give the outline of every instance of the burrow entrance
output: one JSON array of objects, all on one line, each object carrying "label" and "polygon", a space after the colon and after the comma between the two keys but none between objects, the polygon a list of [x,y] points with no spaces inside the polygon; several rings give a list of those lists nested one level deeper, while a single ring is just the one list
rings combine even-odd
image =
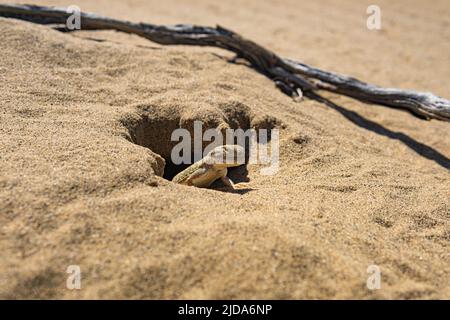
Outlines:
[{"label": "burrow entrance", "polygon": [[[179,141],[171,141],[171,136],[175,129],[184,128],[190,132],[191,140],[191,147],[193,144],[194,120],[201,120],[203,133],[208,129],[217,128],[227,128],[236,129],[240,128],[246,130],[252,127],[256,129],[261,128],[271,129],[280,124],[279,121],[272,117],[263,117],[257,121],[253,121],[250,110],[247,106],[236,102],[223,105],[219,105],[220,112],[215,112],[214,116],[208,115],[197,117],[191,115],[184,118],[180,111],[181,107],[176,110],[151,105],[137,106],[138,112],[129,114],[123,118],[121,122],[128,130],[130,140],[136,144],[148,148],[153,152],[161,156],[165,161],[162,177],[171,181],[175,175],[189,167],[191,164],[174,164],[171,159],[171,154],[173,147],[179,143]],[[247,169],[238,167],[230,169],[230,175],[238,178],[239,180],[246,181]],[[203,151],[212,141],[204,141],[202,148]],[[194,153],[190,154],[192,164],[194,159]],[[246,140],[247,147],[250,141]],[[225,130],[222,135],[225,137]]]}]

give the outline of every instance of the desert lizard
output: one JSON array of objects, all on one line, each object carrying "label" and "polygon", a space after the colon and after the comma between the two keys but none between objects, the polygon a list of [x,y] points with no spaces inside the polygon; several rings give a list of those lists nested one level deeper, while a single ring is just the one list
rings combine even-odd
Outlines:
[{"label": "desert lizard", "polygon": [[172,181],[176,183],[204,188],[208,187],[215,181],[220,178],[226,186],[235,189],[240,189],[227,176],[227,167],[232,167],[239,166],[245,163],[245,152],[244,148],[238,145],[225,145],[214,148],[204,158],[196,162],[175,176]]}]

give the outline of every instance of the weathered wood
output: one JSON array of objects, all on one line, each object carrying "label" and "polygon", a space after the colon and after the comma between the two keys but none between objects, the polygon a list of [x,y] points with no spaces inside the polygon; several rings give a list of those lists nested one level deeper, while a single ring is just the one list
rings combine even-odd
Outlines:
[{"label": "weathered wood", "polygon": [[[283,91],[297,97],[300,90],[304,91],[306,96],[314,97],[314,94],[308,95],[308,91],[325,90],[348,96],[363,101],[408,110],[415,115],[425,119],[436,119],[450,121],[450,101],[430,93],[380,87],[366,83],[354,78],[318,69],[290,59],[285,59],[255,43],[242,37],[234,32],[219,26],[215,28],[183,24],[170,26],[144,23],[136,23],[104,17],[91,13],[81,13],[81,30],[114,30],[137,35],[163,45],[189,45],[217,47],[234,52],[238,57],[245,59],[257,70],[273,80]],[[71,15],[65,8],[45,7],[30,5],[0,5],[0,16],[19,19],[41,24],[47,24],[60,31],[70,31],[65,28],[67,18]]]}]

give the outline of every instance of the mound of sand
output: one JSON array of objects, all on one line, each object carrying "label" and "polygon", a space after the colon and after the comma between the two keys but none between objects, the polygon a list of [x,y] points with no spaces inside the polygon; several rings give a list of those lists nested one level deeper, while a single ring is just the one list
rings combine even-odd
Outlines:
[{"label": "mound of sand", "polygon": [[[0,51],[0,298],[445,298],[450,298],[449,128],[447,123],[422,121],[405,112],[364,104],[332,94],[325,95],[337,104],[334,109],[307,99],[298,104],[280,92],[268,79],[245,66],[227,63],[229,53],[210,48],[162,47],[136,37],[109,32],[64,34],[31,23],[0,18],[3,45]],[[81,1],[81,9],[134,20],[169,23],[190,22],[205,24],[222,23],[286,55],[307,57],[308,62],[385,85],[426,89],[446,97],[448,65],[444,63],[450,30],[438,4],[413,20],[419,26],[413,37],[408,31],[411,5],[395,19],[388,14],[396,9],[385,2],[387,31],[365,37],[363,32],[349,31],[347,36],[336,37],[333,33],[352,29],[365,18],[351,18],[363,5],[347,1],[332,10],[320,10],[328,4],[302,4],[310,12],[326,12],[334,22],[315,20],[311,14],[301,26],[311,29],[296,32],[290,22],[293,3],[287,1],[284,7],[250,1],[233,14],[234,3],[211,5],[194,2],[192,12],[180,5],[175,13],[170,9],[173,3],[162,4],[149,15],[139,12],[152,6],[147,2],[124,8],[126,2],[91,4]],[[243,194],[175,185],[162,176],[175,169],[168,161],[171,148],[170,134],[174,128],[191,128],[194,120],[203,120],[207,127],[280,128],[280,170],[275,176],[262,176],[258,164],[231,171],[238,180],[246,177],[252,190]],[[382,273],[382,288],[371,292],[366,286],[368,265],[378,265]],[[81,290],[66,289],[67,266],[76,264],[81,270]],[[416,52],[413,48],[425,38],[434,50]],[[369,51],[379,45],[391,51],[385,56]],[[419,70],[412,66],[425,55],[430,55]],[[346,55],[340,62],[332,52]],[[254,28],[261,23],[264,27],[256,32]],[[303,43],[294,41],[305,34]]]}]

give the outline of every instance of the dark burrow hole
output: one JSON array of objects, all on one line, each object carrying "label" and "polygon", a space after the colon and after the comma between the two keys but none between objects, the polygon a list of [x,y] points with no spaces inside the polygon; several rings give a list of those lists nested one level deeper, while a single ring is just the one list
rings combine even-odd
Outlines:
[{"label": "dark burrow hole", "polygon": [[[163,176],[163,178],[170,181],[179,173],[187,168],[192,164],[174,164],[170,157],[165,159],[165,166]],[[228,176],[232,181],[236,183],[243,182],[249,182],[248,175],[247,164],[238,167],[234,167],[228,168]],[[216,182],[213,186],[217,185],[220,186],[221,184],[220,182]],[[192,154],[191,159],[191,163],[193,163],[194,156]],[[246,163],[247,163],[248,158],[247,156]]]},{"label": "dark burrow hole", "polygon": [[[138,108],[146,111],[141,110],[138,114],[134,113],[130,114],[121,120],[122,124],[128,129],[128,134],[127,139],[136,144],[149,149],[160,156],[165,160],[164,170],[162,170],[162,161],[159,161],[155,171],[165,179],[170,181],[179,173],[192,164],[174,164],[171,159],[172,148],[180,142],[171,141],[171,136],[175,129],[179,129],[181,124],[179,115],[175,113],[167,113],[163,114],[158,108],[151,106],[142,106]],[[251,128],[251,121],[247,107],[238,103],[227,106],[229,109],[224,108],[226,121],[230,128],[234,129],[241,128],[244,130]],[[236,183],[248,181],[247,165],[243,165],[238,167],[228,168],[228,176]],[[255,129],[262,128],[272,129],[278,123],[268,116],[253,124]],[[213,119],[211,122],[204,121],[203,130],[210,128],[217,128],[220,123],[224,119]],[[183,123],[183,126],[193,133],[193,120]],[[249,141],[246,137],[245,148],[246,146],[246,155],[248,158],[248,149]],[[212,142],[208,141],[203,143],[203,150]],[[194,160],[193,153],[190,160]],[[193,139],[190,144],[193,145]]]},{"label": "dark burrow hole", "polygon": [[[144,117],[132,125],[127,125],[130,134],[128,138],[130,140],[134,143],[149,149],[163,158],[165,162],[164,171],[160,173],[164,179],[171,181],[178,174],[190,166],[194,161],[194,154],[191,154],[191,159],[190,164],[174,164],[171,158],[171,150],[179,142],[172,142],[170,139],[172,131],[178,128],[178,124],[175,125],[172,121],[162,120],[157,120],[149,121],[147,117]],[[243,165],[238,167],[228,168],[228,176],[236,183],[248,181],[246,165]],[[221,186],[221,182],[219,181],[213,184],[213,186]],[[210,144],[212,142],[205,142],[203,149]],[[248,145],[248,140],[246,140],[246,144]],[[161,142],[165,140],[165,144]],[[245,153],[248,157],[248,152]]]},{"label": "dark burrow hole", "polygon": [[165,161],[165,165],[164,169],[163,178],[164,178],[170,181],[179,173],[181,172],[190,166],[190,164],[174,164],[171,160],[170,158],[166,158]]}]

